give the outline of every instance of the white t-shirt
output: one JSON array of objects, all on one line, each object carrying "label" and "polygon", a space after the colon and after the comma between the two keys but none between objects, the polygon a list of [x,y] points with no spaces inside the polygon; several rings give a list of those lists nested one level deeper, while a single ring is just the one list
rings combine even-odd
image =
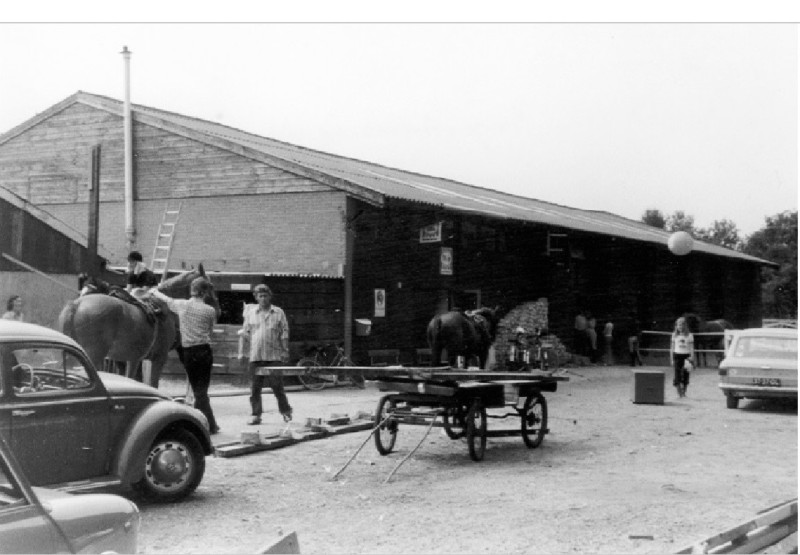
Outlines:
[{"label": "white t-shirt", "polygon": [[672,334],[672,352],[676,354],[692,354],[694,347],[694,341],[693,336],[690,332],[686,334]]}]

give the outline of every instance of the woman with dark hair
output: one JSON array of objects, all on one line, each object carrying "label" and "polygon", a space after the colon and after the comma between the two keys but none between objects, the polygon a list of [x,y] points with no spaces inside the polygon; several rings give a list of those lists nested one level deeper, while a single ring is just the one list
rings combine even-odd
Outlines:
[{"label": "woman with dark hair", "polygon": [[22,298],[18,295],[12,295],[7,302],[7,312],[3,313],[2,319],[20,321],[24,321],[24,316],[22,312],[23,302]]}]

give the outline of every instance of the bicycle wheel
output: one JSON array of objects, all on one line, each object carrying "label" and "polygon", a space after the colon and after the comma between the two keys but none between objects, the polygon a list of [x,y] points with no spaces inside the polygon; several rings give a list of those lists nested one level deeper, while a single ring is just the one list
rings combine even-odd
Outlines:
[{"label": "bicycle wheel", "polygon": [[381,424],[374,433],[374,438],[377,451],[382,455],[388,455],[393,450],[396,440],[398,425],[397,421],[390,416],[395,411],[396,402],[387,396],[383,396],[379,401],[375,418],[375,425]]},{"label": "bicycle wheel", "polygon": [[530,448],[537,448],[542,442],[547,429],[547,405],[544,396],[539,392],[535,392],[527,397],[523,409],[520,413],[522,438],[526,446]]},{"label": "bicycle wheel", "polygon": [[482,460],[485,452],[487,437],[487,416],[486,411],[479,399],[475,399],[472,403],[467,414],[467,420],[466,435],[470,457],[477,462]]},{"label": "bicycle wheel", "polygon": [[320,390],[324,388],[327,382],[316,370],[320,367],[314,358],[302,358],[297,363],[297,367],[305,367],[306,371],[299,374],[298,379],[305,388],[309,390]]}]

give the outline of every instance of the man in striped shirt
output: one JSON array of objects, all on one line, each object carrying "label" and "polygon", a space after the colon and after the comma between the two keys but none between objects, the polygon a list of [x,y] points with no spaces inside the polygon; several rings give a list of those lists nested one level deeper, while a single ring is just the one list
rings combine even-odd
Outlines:
[{"label": "man in striped shirt", "polygon": [[[289,326],[284,311],[271,303],[272,293],[268,285],[260,284],[254,288],[254,296],[258,303],[256,308],[245,312],[243,327],[239,334],[250,339],[249,360],[249,372],[252,377],[251,394],[250,399],[252,414],[248,424],[255,425],[260,424],[263,410],[261,393],[266,379],[276,398],[279,410],[286,422],[292,420],[292,410],[285,393],[282,370],[265,370],[265,368],[286,365],[289,359]],[[243,348],[238,355],[240,360],[244,358]]]},{"label": "man in striped shirt", "polygon": [[[210,345],[212,332],[220,311],[211,283],[203,277],[197,277],[190,284],[191,298],[187,300],[171,298],[153,288],[152,295],[163,300],[174,313],[178,315],[179,321],[181,345],[183,349],[182,361],[187,373],[187,377],[195,399],[194,406],[206,416],[211,434],[217,434],[219,430],[211,407],[208,393],[213,365],[213,352]],[[212,304],[207,304],[207,300]]]}]

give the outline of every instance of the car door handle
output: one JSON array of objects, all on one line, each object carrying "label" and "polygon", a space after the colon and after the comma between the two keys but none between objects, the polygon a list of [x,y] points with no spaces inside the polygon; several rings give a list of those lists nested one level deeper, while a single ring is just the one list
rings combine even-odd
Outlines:
[{"label": "car door handle", "polygon": [[37,411],[33,410],[13,410],[12,412],[12,416],[28,416],[33,414]]}]

